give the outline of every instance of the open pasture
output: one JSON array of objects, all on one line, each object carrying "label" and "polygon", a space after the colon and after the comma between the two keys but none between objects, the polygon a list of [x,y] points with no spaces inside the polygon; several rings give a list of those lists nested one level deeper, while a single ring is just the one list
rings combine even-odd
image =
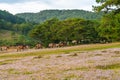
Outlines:
[{"label": "open pasture", "polygon": [[0,53],[0,80],[119,80],[120,78],[120,43],[111,43],[107,44],[97,44],[81,45],[68,47],[58,48],[51,48],[35,50],[31,50],[20,52],[14,52],[4,53]]}]

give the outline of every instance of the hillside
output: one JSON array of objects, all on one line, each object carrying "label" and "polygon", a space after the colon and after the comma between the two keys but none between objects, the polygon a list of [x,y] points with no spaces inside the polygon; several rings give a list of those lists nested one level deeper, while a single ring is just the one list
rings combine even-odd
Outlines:
[{"label": "hillside", "polygon": [[102,13],[97,13],[88,11],[80,10],[45,10],[41,11],[37,13],[23,13],[17,14],[15,15],[26,20],[27,21],[39,23],[43,22],[48,19],[53,18],[57,18],[61,20],[64,20],[68,18],[81,18],[89,20],[93,20],[100,19],[102,15]]},{"label": "hillside", "polygon": [[[21,42],[23,39],[23,36],[26,36],[29,31],[29,29],[30,31],[33,27],[32,23],[26,23],[24,19],[18,17],[6,11],[4,11],[0,10],[0,46],[3,45],[7,45],[16,44],[17,42]],[[22,40],[20,40],[21,38]]]},{"label": "hillside", "polygon": [[[18,25],[16,26],[20,25],[20,24],[25,22],[25,20],[16,16],[12,14],[7,11],[3,10],[5,11],[0,10],[0,35],[1,35],[8,32],[15,31],[16,29],[15,30],[15,25]],[[16,32],[18,32],[17,30]],[[4,37],[5,37],[5,36],[4,35]]]},{"label": "hillside", "polygon": [[21,23],[25,21],[25,20],[14,15],[6,11],[4,11],[0,10],[0,19],[4,20],[8,22],[15,23]]},{"label": "hillside", "polygon": [[[0,30],[0,40],[7,40],[5,39],[10,40],[12,39],[12,33],[14,33],[14,32],[15,31],[7,30]],[[15,33],[17,36],[18,36],[18,33]]]}]

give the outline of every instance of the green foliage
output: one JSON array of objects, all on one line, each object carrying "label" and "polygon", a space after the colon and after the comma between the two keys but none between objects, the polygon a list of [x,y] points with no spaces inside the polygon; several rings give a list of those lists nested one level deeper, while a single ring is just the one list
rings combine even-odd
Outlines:
[{"label": "green foliage", "polygon": [[47,20],[55,17],[59,19],[60,20],[64,20],[70,18],[81,18],[89,20],[93,20],[100,19],[102,15],[102,13],[97,13],[81,10],[42,10],[44,11],[40,11],[39,13],[23,13],[15,15],[26,20],[27,21],[39,23],[41,23]]},{"label": "green foliage", "polygon": [[109,41],[120,41],[119,34],[120,36],[120,31],[119,33],[120,27],[119,28],[120,24],[120,7],[119,9],[120,4],[120,0],[96,0],[97,3],[101,3],[101,5],[99,6],[94,7],[94,8],[96,11],[100,11],[104,10],[106,14],[104,15],[101,21],[101,25],[99,26],[98,30],[100,37],[105,39]]},{"label": "green foliage", "polygon": [[55,27],[55,25],[58,21],[58,19],[54,18],[49,20],[48,20],[42,24],[38,25],[30,32],[30,36],[33,38],[34,38],[40,42],[40,43],[43,42],[44,42],[45,46],[49,43],[52,41],[50,40],[54,40],[55,35],[58,35],[54,32],[55,30],[56,25]]},{"label": "green foliage", "polygon": [[[39,13],[35,13],[35,16],[32,15],[34,14],[27,14],[26,12],[24,17],[28,15],[28,19],[27,19],[26,23],[24,20],[22,23],[22,19],[15,16],[6,11],[0,11],[0,29],[5,30],[13,31],[12,32],[10,37],[12,38],[11,40],[7,39],[2,40],[1,38],[0,41],[0,45],[14,45],[18,43],[21,44],[27,44],[33,46],[37,43],[39,42],[44,44],[44,46],[47,46],[49,42],[50,43],[52,42],[57,43],[61,41],[66,41],[79,40],[77,41],[85,40],[81,43],[88,43],[93,40],[95,40],[92,38],[96,38],[98,34],[96,31],[95,26],[97,27],[99,23],[94,21],[86,20],[82,19],[78,19],[75,17],[80,17],[88,19],[97,19],[101,17],[101,14],[97,15],[96,13],[80,10],[44,10]],[[43,22],[43,23],[37,25],[29,22],[31,20],[28,20],[30,17],[33,21],[37,20],[37,22]],[[28,33],[29,33],[32,38],[30,38],[28,37]],[[41,20],[41,21],[38,20],[38,18],[42,19]],[[19,36],[15,34],[19,34],[21,36]],[[52,18],[55,17],[57,18]],[[37,16],[41,16],[39,17]]]},{"label": "green foliage", "polygon": [[0,20],[4,20],[8,22],[15,23],[21,23],[25,21],[24,19],[18,17],[13,15],[10,13],[9,12],[0,10]]},{"label": "green foliage", "polygon": [[97,29],[99,29],[99,33],[101,37],[104,37],[110,40],[110,39],[114,41],[119,40],[120,40],[119,35],[120,35],[119,31],[120,29],[119,25],[120,27],[120,20],[119,22],[120,18],[120,17],[117,16],[120,16],[120,14],[118,14],[114,16],[113,16],[112,12],[111,14],[108,14],[104,16],[101,22],[101,26]]},{"label": "green foliage", "polygon": [[[108,41],[108,42],[115,41],[120,41],[119,34],[120,36],[120,31],[119,33],[120,27],[120,17],[119,10],[117,7],[116,10],[114,10],[103,16],[102,21],[101,19],[98,23],[98,19],[100,19],[103,13],[97,13],[80,10],[45,10],[38,13],[29,13],[17,14],[17,16],[21,17],[26,19],[26,23],[24,20],[22,23],[21,19],[5,11],[0,11],[0,29],[3,30],[7,30],[12,31],[11,36],[12,39],[10,40],[3,39],[5,40],[0,39],[0,45],[14,45],[17,43],[23,44],[27,44],[33,46],[37,43],[43,43],[44,46],[46,46],[50,43],[52,42],[55,43],[59,43],[60,41],[67,42],[71,42],[72,40],[76,40],[81,44],[90,43],[94,43],[103,42],[101,43]],[[106,3],[106,0],[97,0],[98,3],[102,3],[102,4]],[[36,24],[32,22],[35,22],[40,24]],[[28,32],[30,36],[29,38],[28,36]],[[21,36],[19,36],[15,34],[19,34]],[[18,20],[20,19],[20,21]],[[31,22],[29,22],[30,20]],[[101,24],[100,22],[101,20]],[[82,18],[84,19],[81,19]],[[33,38],[30,38],[31,37]]]},{"label": "green foliage", "polygon": [[45,44],[46,45],[51,42],[57,43],[61,41],[71,41],[73,40],[84,41],[80,43],[90,43],[94,42],[94,39],[98,38],[98,31],[97,33],[96,29],[99,24],[98,22],[94,21],[87,20],[75,18],[71,19],[67,19],[62,21],[57,20],[59,19],[54,18],[49,20],[48,20],[45,22],[36,26],[30,33],[30,35],[31,37],[36,39]]},{"label": "green foliage", "polygon": [[[28,23],[24,21],[26,20],[17,17],[9,13],[10,12],[0,10],[0,45],[15,45],[17,43],[26,44],[30,44],[30,45],[33,43],[30,43],[34,40],[32,39],[27,37],[28,36],[28,32],[33,28],[33,23]],[[24,38],[23,37],[21,38],[19,37],[24,36],[26,37]]]},{"label": "green foliage", "polygon": [[120,4],[120,0],[96,0],[96,2],[102,4],[99,6],[94,6],[94,10],[100,12],[98,11],[102,11],[102,10],[106,12],[104,13],[107,13],[113,11],[117,12],[118,14],[120,11],[120,6],[119,8]]},{"label": "green foliage", "polygon": [[27,34],[29,31],[30,30],[33,28],[33,24],[31,23],[26,23],[25,20],[24,20],[13,15],[6,11],[1,11],[0,9],[0,29],[13,31],[16,32],[20,34],[27,35]]}]

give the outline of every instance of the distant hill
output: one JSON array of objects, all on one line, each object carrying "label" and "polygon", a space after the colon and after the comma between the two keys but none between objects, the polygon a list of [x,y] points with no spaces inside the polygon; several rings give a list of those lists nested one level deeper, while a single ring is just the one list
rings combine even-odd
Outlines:
[{"label": "distant hill", "polygon": [[3,20],[7,22],[16,23],[20,23],[25,22],[25,20],[12,14],[7,11],[3,10],[5,11],[0,10],[0,20]]},{"label": "distant hill", "polygon": [[15,35],[17,36],[21,34],[19,33],[23,31],[21,30],[22,28],[21,29],[22,25],[25,26],[23,25],[25,22],[25,20],[16,16],[12,14],[7,11],[3,10],[5,11],[1,10],[0,11],[0,40],[5,39],[10,40],[11,38],[11,34],[13,33],[17,34]]},{"label": "distant hill", "polygon": [[81,18],[89,20],[97,20],[101,18],[102,14],[103,13],[97,13],[88,11],[80,10],[45,10],[41,11],[37,13],[23,13],[17,14],[15,15],[26,20],[27,21],[39,23],[43,22],[48,19],[53,18],[57,18],[61,20],[64,20],[68,18]]}]

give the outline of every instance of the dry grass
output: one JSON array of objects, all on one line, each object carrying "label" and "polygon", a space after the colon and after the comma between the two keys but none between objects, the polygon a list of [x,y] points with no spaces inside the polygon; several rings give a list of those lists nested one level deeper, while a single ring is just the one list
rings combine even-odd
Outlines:
[{"label": "dry grass", "polygon": [[120,63],[113,63],[113,64],[101,65],[96,66],[97,69],[109,70],[110,69],[120,69]]},{"label": "dry grass", "polygon": [[20,60],[18,59],[8,59],[0,61],[0,65],[10,64],[11,63],[17,60]]},{"label": "dry grass", "polygon": [[[10,53],[0,54],[0,61],[1,62],[0,69],[0,80],[119,80],[120,78],[120,57],[118,56],[120,51],[120,48],[116,48],[114,47],[119,47],[120,43],[113,43],[109,44],[100,44],[82,45],[78,46],[61,48],[49,49],[44,49],[36,51],[30,52],[12,53]],[[2,63],[7,63],[3,65]],[[106,48],[111,48],[109,49]]]}]

